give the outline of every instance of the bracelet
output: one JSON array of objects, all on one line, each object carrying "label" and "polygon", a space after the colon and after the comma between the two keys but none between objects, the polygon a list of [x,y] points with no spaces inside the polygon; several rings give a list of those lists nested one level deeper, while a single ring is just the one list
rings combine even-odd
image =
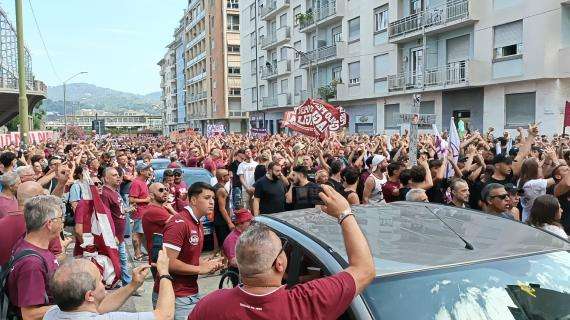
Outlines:
[{"label": "bracelet", "polygon": [[167,279],[171,281],[172,283],[174,279],[173,278],[170,274],[165,274],[167,275],[162,275],[159,277],[159,281],[163,279]]},{"label": "bracelet", "polygon": [[351,217],[349,216],[354,216],[354,214],[353,213],[349,213],[347,214],[339,220],[339,225],[343,225],[342,224],[346,218]]}]

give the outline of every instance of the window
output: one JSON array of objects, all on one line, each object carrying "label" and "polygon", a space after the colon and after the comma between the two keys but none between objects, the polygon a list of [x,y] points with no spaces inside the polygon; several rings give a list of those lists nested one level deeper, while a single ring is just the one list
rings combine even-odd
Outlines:
[{"label": "window", "polygon": [[376,8],[374,11],[374,30],[375,32],[379,32],[387,30],[388,24],[388,7],[386,6],[381,6],[383,7]]},{"label": "window", "polygon": [[264,96],[265,92],[265,85],[260,85],[259,88],[259,94],[263,96]]},{"label": "window", "polygon": [[299,59],[300,55],[301,47],[301,41],[298,41],[294,42],[294,48],[296,49],[295,52],[295,59]]},{"label": "window", "polygon": [[348,40],[349,42],[356,41],[360,39],[360,24],[359,17],[353,19],[348,21],[349,36]]},{"label": "window", "polygon": [[249,7],[249,12],[250,20],[254,20],[256,18],[255,13],[255,3],[252,3]]},{"label": "window", "polygon": [[522,20],[494,27],[494,59],[498,59],[517,55],[522,54],[523,40],[523,25]]},{"label": "window", "polygon": [[280,50],[280,59],[282,60],[286,60],[288,58],[288,54],[289,48],[285,47],[281,47]]},{"label": "window", "polygon": [[227,0],[227,8],[235,9],[239,9],[239,0]]},{"label": "window", "polygon": [[295,26],[297,26],[299,23],[297,18],[298,16],[301,12],[301,6],[299,5],[293,9],[294,25]]},{"label": "window", "polygon": [[238,53],[239,55],[240,50],[240,46],[238,45],[228,45],[228,53]]},{"label": "window", "polygon": [[240,68],[238,67],[234,67],[230,66],[229,68],[228,66],[228,74],[233,75],[239,75],[240,73]]},{"label": "window", "polygon": [[287,93],[288,93],[288,79],[283,79],[282,81],[281,79],[280,86],[281,92],[282,94]]},{"label": "window", "polygon": [[447,39],[446,43],[447,49],[446,47],[447,63],[451,63],[455,62],[464,61],[469,59],[469,45],[470,35],[466,35],[458,37]]},{"label": "window", "polygon": [[250,45],[252,48],[256,46],[256,36],[257,36],[255,31],[250,34]]},{"label": "window", "polygon": [[242,93],[241,92],[240,88],[230,88],[229,90],[229,94],[232,95],[238,96]]},{"label": "window", "polygon": [[352,85],[359,85],[360,83],[360,62],[358,61],[356,62],[350,63],[348,64],[349,74],[349,86]]},{"label": "window", "polygon": [[257,100],[257,96],[258,94],[257,89],[258,88],[254,87],[252,89],[251,87],[252,102],[256,102]]},{"label": "window", "polygon": [[280,27],[281,28],[287,26],[287,14],[285,14],[287,13],[283,14],[279,17]]},{"label": "window", "polygon": [[530,123],[535,123],[536,94],[535,91],[530,93],[508,94],[505,97],[505,117],[506,121],[505,126],[507,128],[515,128],[521,126],[526,126]]},{"label": "window", "polygon": [[235,31],[239,31],[239,16],[237,15],[227,15],[227,30]]},{"label": "window", "polygon": [[[435,114],[435,102],[433,101],[422,101],[420,104],[420,114]],[[425,124],[427,125],[419,125],[419,127],[417,128],[424,129],[431,129],[433,125],[429,124]]]},{"label": "window", "polygon": [[399,108],[399,104],[386,104],[384,107],[384,129],[395,129],[399,127],[398,125],[398,121],[397,116],[398,118],[400,113]]},{"label": "window", "polygon": [[331,32],[332,36],[333,44],[338,42],[342,41],[342,28],[341,26],[337,26],[337,27],[332,28]]},{"label": "window", "polygon": [[374,57],[374,79],[379,79],[387,77],[389,70],[388,53],[384,54],[378,55]]},{"label": "window", "polygon": [[332,80],[336,80],[340,82],[342,82],[341,78],[342,66],[332,67]]},{"label": "window", "polygon": [[299,96],[302,90],[302,76],[298,76],[294,77],[294,94]]},{"label": "window", "polygon": [[257,71],[257,62],[256,60],[252,60],[250,64],[251,66],[251,75],[255,75]]}]

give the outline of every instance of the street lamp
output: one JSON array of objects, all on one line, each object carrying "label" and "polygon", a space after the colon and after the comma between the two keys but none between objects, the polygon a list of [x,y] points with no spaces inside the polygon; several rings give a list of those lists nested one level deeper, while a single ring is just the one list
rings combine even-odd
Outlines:
[{"label": "street lamp", "polygon": [[67,139],[67,118],[66,99],[66,86],[69,81],[78,76],[83,74],[87,74],[89,72],[80,72],[76,74],[75,74],[67,79],[68,80],[63,81],[63,97],[64,117],[64,121],[65,135]]},{"label": "street lamp", "polygon": [[294,47],[290,45],[285,45],[282,47],[294,50],[295,52],[304,57],[308,60],[309,63],[308,68],[308,77],[309,91],[312,99],[314,97],[313,86],[313,80],[311,72],[312,60],[309,55],[305,52],[301,51]]}]

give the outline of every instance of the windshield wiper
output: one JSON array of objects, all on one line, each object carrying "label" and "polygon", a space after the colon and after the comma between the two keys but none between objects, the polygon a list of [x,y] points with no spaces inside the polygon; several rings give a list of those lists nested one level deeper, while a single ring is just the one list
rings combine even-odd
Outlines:
[{"label": "windshield wiper", "polygon": [[459,234],[450,226],[434,211],[427,206],[424,207],[429,211],[435,216],[450,230],[460,239],[464,242],[465,246],[465,249],[472,250],[474,250],[474,247]]}]

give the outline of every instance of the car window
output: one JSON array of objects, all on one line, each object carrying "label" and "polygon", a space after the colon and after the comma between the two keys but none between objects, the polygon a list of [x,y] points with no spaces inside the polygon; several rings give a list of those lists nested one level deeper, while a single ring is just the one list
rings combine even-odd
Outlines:
[{"label": "car window", "polygon": [[476,264],[408,275],[378,278],[364,292],[365,299],[374,315],[379,319],[504,319],[510,320],[527,319],[570,319],[570,253],[563,251]]}]

